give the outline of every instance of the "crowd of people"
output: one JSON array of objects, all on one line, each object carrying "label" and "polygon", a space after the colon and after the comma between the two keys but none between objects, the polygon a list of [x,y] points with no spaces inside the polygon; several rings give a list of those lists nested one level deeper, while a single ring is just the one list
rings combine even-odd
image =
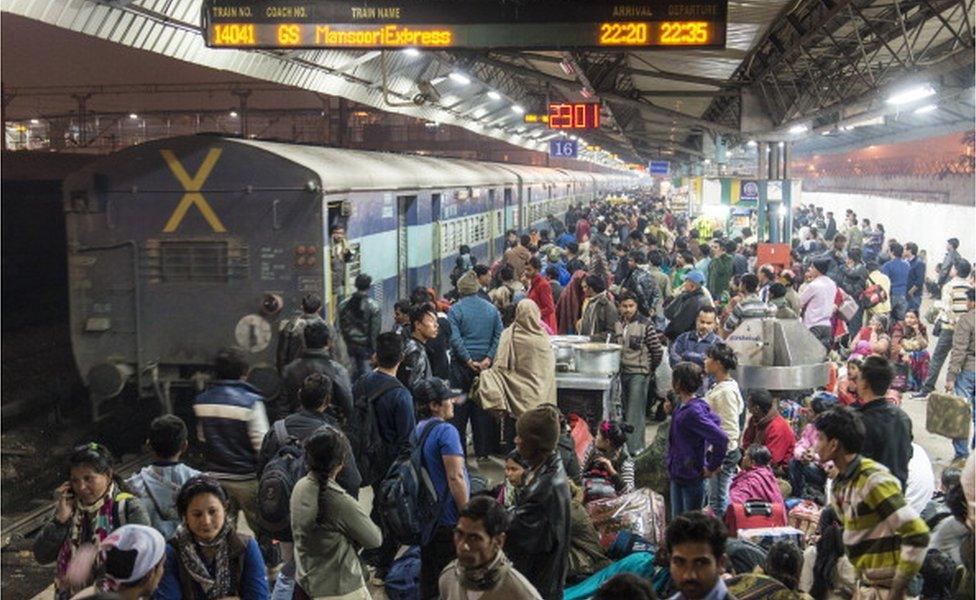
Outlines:
[{"label": "crowd of people", "polygon": [[[245,381],[249,366],[243,351],[228,347],[214,358],[214,378],[194,402],[195,428],[204,460],[198,470],[180,462],[189,445],[187,424],[171,414],[154,419],[147,437],[154,462],[123,482],[108,451],[97,443],[80,446],[68,457],[69,480],[57,490],[57,508],[34,545],[37,561],[57,564],[56,598],[262,599],[267,598],[366,599],[370,584],[384,585],[391,598],[710,598],[947,598],[972,587],[975,465],[971,439],[952,440],[956,460],[936,485],[933,464],[913,438],[913,422],[900,407],[903,392],[931,393],[947,364],[946,389],[974,402],[974,271],[951,238],[941,264],[927,269],[916,243],[886,239],[883,226],[801,205],[795,211],[792,265],[757,264],[757,240],[748,229],[738,238],[697,226],[656,197],[637,192],[632,203],[593,201],[523,233],[508,231],[504,255],[489,265],[461,246],[447,294],[421,286],[396,304],[389,332],[367,274],[360,274],[330,324],[315,293],[303,297],[301,311],[281,325],[277,356],[282,391],[269,399]],[[800,395],[741,388],[734,377],[740,359],[726,340],[745,320],[765,317],[799,320],[826,349],[831,376],[827,386]],[[559,410],[552,336],[569,334],[620,345],[620,414],[597,424]],[[641,527],[604,526],[598,508],[642,498]],[[756,513],[767,526],[808,523],[808,528],[743,537]],[[491,482],[484,474],[493,459],[504,463],[504,480]],[[934,312],[920,313],[925,292],[938,297]],[[648,441],[648,421],[660,421]]]}]

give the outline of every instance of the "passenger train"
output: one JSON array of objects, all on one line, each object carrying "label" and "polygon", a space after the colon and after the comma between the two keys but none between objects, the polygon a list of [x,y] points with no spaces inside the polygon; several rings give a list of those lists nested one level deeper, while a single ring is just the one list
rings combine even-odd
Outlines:
[{"label": "passenger train", "polygon": [[345,227],[354,260],[346,265],[346,290],[360,271],[374,277],[373,297],[381,304],[385,328],[390,328],[394,302],[419,284],[445,291],[459,246],[466,243],[482,263],[502,256],[505,230],[542,226],[549,212],[561,216],[572,203],[587,202],[633,181],[627,174],[608,174],[200,135],[152,141],[102,158],[68,177],[63,188],[68,247],[71,336],[76,364],[94,399],[114,397],[132,379],[144,393],[187,384],[200,377],[219,348],[236,344],[251,353],[252,373],[273,381],[275,340],[280,324],[296,312],[302,296],[311,291],[332,298],[329,228],[337,224]]}]

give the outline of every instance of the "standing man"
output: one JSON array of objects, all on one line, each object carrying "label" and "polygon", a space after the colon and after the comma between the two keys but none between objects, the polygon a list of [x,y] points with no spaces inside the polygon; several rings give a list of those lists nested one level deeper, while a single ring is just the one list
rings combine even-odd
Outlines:
[{"label": "standing man", "polygon": [[282,323],[280,329],[276,350],[276,368],[280,374],[285,366],[300,356],[305,348],[304,329],[309,323],[318,322],[324,322],[319,313],[322,307],[322,299],[317,293],[309,293],[301,298],[301,311]]},{"label": "standing man", "polygon": [[[364,483],[372,486],[374,498],[379,496],[379,486],[382,479],[396,458],[410,449],[410,438],[415,425],[415,412],[411,393],[397,380],[397,372],[403,357],[404,340],[400,333],[386,332],[378,335],[375,357],[376,368],[356,383],[356,402],[365,402],[364,410],[375,420],[379,441],[368,439],[370,433],[364,430],[366,423],[357,423],[356,442],[355,446],[358,450],[368,452],[372,459],[368,471],[364,470],[362,475]],[[381,547],[363,554],[367,562],[376,568],[375,578],[383,581],[398,549],[398,544],[389,535],[384,535]],[[369,517],[378,525],[382,527],[382,520],[375,504]],[[364,461],[357,454],[357,466],[364,467]],[[373,443],[377,448],[363,448]]]},{"label": "standing man", "polygon": [[[681,290],[671,303],[664,309],[664,315],[669,320],[664,332],[670,340],[674,341],[684,333],[692,331],[696,326],[696,322],[701,311],[706,308],[711,308],[711,314],[715,317],[715,310],[704,288],[705,279],[701,272],[694,270],[690,270],[684,275]],[[672,364],[676,361],[672,360]]]},{"label": "standing man", "polygon": [[560,455],[556,450],[560,435],[560,418],[558,410],[554,405],[543,405],[522,414],[516,422],[516,446],[519,454],[530,466],[523,476],[523,484],[513,509],[511,529],[520,533],[507,540],[506,546],[515,568],[529,580],[543,598],[562,598],[568,567],[568,557],[570,545],[570,492],[568,480]]},{"label": "standing man", "polygon": [[727,290],[731,279],[733,275],[733,260],[732,256],[728,254],[721,240],[712,240],[709,244],[711,259],[708,265],[707,287],[713,298],[720,298],[723,292]]},{"label": "standing man", "polygon": [[538,592],[526,578],[514,568],[503,550],[511,518],[505,508],[492,497],[476,496],[461,510],[454,533],[455,559],[440,573],[439,586],[441,600],[468,600],[473,596],[487,599],[530,600],[543,600]]},{"label": "standing man", "polygon": [[723,324],[723,336],[728,337],[741,323],[745,318],[760,318],[765,317],[769,309],[766,303],[760,299],[758,292],[759,278],[749,272],[741,276],[738,292],[741,297],[734,305],[731,312]]},{"label": "standing man", "polygon": [[429,340],[436,338],[439,331],[439,327],[437,315],[431,303],[415,304],[410,310],[410,338],[406,341],[403,360],[396,376],[412,393],[420,381],[433,377],[431,363],[427,353],[426,345]]},{"label": "standing man", "polygon": [[629,272],[627,278],[621,282],[621,288],[632,293],[637,301],[640,313],[646,317],[653,317],[655,313],[655,307],[660,304],[660,292],[659,287],[647,269],[646,260],[646,254],[640,250],[632,250],[628,256],[628,268]]},{"label": "standing man", "polygon": [[843,526],[843,540],[847,556],[856,570],[861,586],[877,588],[877,594],[870,597],[904,600],[908,585],[923,564],[929,539],[929,531],[925,523],[907,503],[900,483],[884,466],[861,454],[861,448],[866,438],[866,426],[850,407],[837,407],[820,414],[814,423],[817,433],[816,451],[822,462],[832,462],[837,472],[833,488],[831,502]]},{"label": "standing man", "polygon": [[860,450],[863,455],[883,465],[905,486],[909,475],[909,462],[912,456],[912,422],[904,410],[887,400],[886,395],[894,376],[892,366],[886,358],[873,355],[864,359],[860,368],[856,382],[857,393],[862,402],[857,410],[866,430],[870,432],[870,436],[866,437]]},{"label": "standing man", "polygon": [[437,501],[440,507],[438,522],[430,538],[421,546],[421,599],[438,598],[438,580],[442,570],[456,557],[453,540],[454,529],[458,521],[459,509],[468,503],[470,483],[458,430],[451,424],[455,403],[462,400],[460,391],[450,389],[443,380],[433,378],[420,381],[414,391],[417,411],[422,420],[417,424],[413,435],[418,441],[430,429],[422,449],[423,461],[437,494]]},{"label": "standing man", "polygon": [[910,266],[907,295],[907,301],[908,309],[912,310],[918,313],[921,303],[925,287],[925,280],[926,264],[918,256],[918,247],[916,243],[912,242],[907,242],[904,247],[904,257],[908,262]]},{"label": "standing man", "polygon": [[941,322],[941,330],[931,360],[929,374],[915,398],[925,397],[934,390],[942,368],[951,349],[956,324],[959,318],[968,311],[968,290],[972,289],[969,279],[972,267],[968,261],[960,260],[950,271],[951,279],[943,286],[941,291],[942,307],[939,318]]},{"label": "standing man", "polygon": [[837,290],[836,283],[826,275],[832,261],[826,258],[815,259],[808,270],[808,282],[801,292],[799,298],[802,309],[803,325],[829,350],[833,340],[831,324],[831,318],[835,311],[835,298]]},{"label": "standing man", "polygon": [[339,305],[345,296],[346,266],[354,257],[347,241],[345,228],[340,225],[334,225],[330,228],[331,244],[330,242],[332,294],[334,299],[333,308]]},{"label": "standing man", "polygon": [[959,242],[958,238],[951,238],[947,240],[946,253],[943,259],[938,266],[938,284],[940,288],[945,285],[945,283],[951,279],[951,268],[961,261],[961,257],[958,252]]},{"label": "standing man", "polygon": [[[953,339],[946,381],[946,390],[951,392],[968,400],[975,413],[976,411],[976,344],[976,339],[974,335],[976,328],[976,290],[970,288],[966,291],[968,311],[958,319],[953,333]],[[968,458],[970,451],[970,443],[968,439],[954,439],[955,460]],[[973,424],[976,426],[976,417]]]},{"label": "standing man", "polygon": [[525,267],[522,276],[523,284],[528,288],[527,298],[536,303],[540,310],[542,320],[555,332],[558,328],[556,321],[555,306],[552,290],[548,280],[542,275],[542,263],[538,257],[532,256]]},{"label": "standing man", "polygon": [[489,287],[491,283],[492,274],[490,269],[487,265],[477,264],[473,268],[477,281],[479,287],[476,295],[490,303],[491,299],[488,293]]},{"label": "standing man", "polygon": [[513,268],[515,278],[519,280],[526,265],[532,257],[532,252],[528,249],[531,244],[531,238],[527,235],[522,235],[519,239],[519,244],[505,251],[503,262]]},{"label": "standing man", "polygon": [[717,316],[714,306],[704,306],[699,310],[694,329],[680,335],[669,347],[669,357],[672,367],[681,362],[692,362],[703,368],[706,354],[709,348],[721,342],[721,338],[715,333],[717,326]]},{"label": "standing man", "polygon": [[248,522],[263,545],[271,540],[262,532],[262,521],[257,507],[258,486],[257,469],[258,455],[265,435],[269,428],[263,398],[256,388],[243,381],[248,369],[243,349],[225,348],[216,355],[214,365],[216,379],[209,388],[196,397],[193,408],[197,421],[198,438],[202,443],[204,470],[218,480],[237,506],[245,512]]},{"label": "standing man", "polygon": [[892,243],[889,247],[891,258],[883,266],[881,271],[890,279],[891,323],[902,321],[908,306],[907,294],[911,267],[908,261],[903,258],[904,252],[903,246],[898,243]]},{"label": "standing man", "polygon": [[348,424],[352,418],[353,409],[352,386],[348,371],[339,363],[332,358],[328,349],[331,334],[327,324],[321,320],[308,324],[304,330],[305,344],[306,348],[302,354],[282,370],[282,384],[285,402],[274,411],[273,420],[283,418],[299,409],[299,393],[305,379],[313,373],[321,373],[327,375],[332,383],[332,415],[340,424]]},{"label": "standing man", "polygon": [[[474,271],[469,271],[458,280],[458,290],[462,298],[449,309],[448,316],[451,326],[451,346],[454,359],[451,364],[452,383],[466,393],[470,392],[474,378],[482,371],[490,368],[496,352],[503,327],[499,313],[491,303],[477,296],[478,283]],[[455,417],[453,422],[459,433],[462,447],[467,448],[466,432],[469,418],[472,424],[475,455],[482,458],[497,452],[499,434],[497,421],[476,402],[466,402],[455,407]]]},{"label": "standing man", "polygon": [[622,401],[625,421],[633,426],[633,431],[628,435],[627,444],[630,454],[634,456],[645,447],[646,411],[648,385],[663,357],[663,350],[660,340],[659,333],[650,320],[639,313],[637,300],[632,292],[623,292],[618,299],[618,311],[621,318],[614,324],[615,342],[621,345],[621,377]]},{"label": "standing man", "polygon": [[837,225],[834,216],[833,212],[829,211],[826,214],[826,225],[825,232],[824,236],[827,241],[831,241],[837,233]]},{"label": "standing man", "polygon": [[356,292],[340,304],[338,315],[339,327],[346,344],[354,368],[353,379],[356,380],[370,371],[369,361],[375,350],[376,337],[380,334],[382,316],[379,305],[369,294],[373,279],[367,274],[358,274],[355,280]]},{"label": "standing man", "polygon": [[582,335],[593,336],[603,336],[613,332],[614,325],[618,319],[618,315],[616,307],[607,295],[605,280],[599,276],[591,274],[584,279],[581,286],[585,297],[584,305],[580,323],[577,328],[578,332]]}]

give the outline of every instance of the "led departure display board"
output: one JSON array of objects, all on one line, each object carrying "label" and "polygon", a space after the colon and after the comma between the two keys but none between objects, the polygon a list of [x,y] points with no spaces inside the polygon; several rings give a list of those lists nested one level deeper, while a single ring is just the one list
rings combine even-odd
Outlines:
[{"label": "led departure display board", "polygon": [[549,103],[548,120],[549,129],[600,129],[600,103],[594,102],[592,103]]},{"label": "led departure display board", "polygon": [[548,49],[588,48],[720,49],[725,48],[728,0],[638,0],[617,2],[604,0],[371,0],[356,2],[337,0],[205,0],[203,6],[204,35],[208,46],[234,48],[333,48],[392,49],[409,47],[437,49],[494,48]]}]

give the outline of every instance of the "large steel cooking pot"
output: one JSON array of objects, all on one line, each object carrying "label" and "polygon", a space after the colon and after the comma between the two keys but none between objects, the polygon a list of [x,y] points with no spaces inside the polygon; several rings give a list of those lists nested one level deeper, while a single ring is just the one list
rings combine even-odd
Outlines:
[{"label": "large steel cooking pot", "polygon": [[574,344],[589,342],[589,338],[585,336],[564,335],[562,336],[551,336],[550,340],[555,356],[555,362],[558,364],[572,365],[575,357]]},{"label": "large steel cooking pot", "polygon": [[603,376],[615,375],[620,369],[620,354],[621,346],[617,344],[589,342],[573,345],[576,371],[581,374]]}]

